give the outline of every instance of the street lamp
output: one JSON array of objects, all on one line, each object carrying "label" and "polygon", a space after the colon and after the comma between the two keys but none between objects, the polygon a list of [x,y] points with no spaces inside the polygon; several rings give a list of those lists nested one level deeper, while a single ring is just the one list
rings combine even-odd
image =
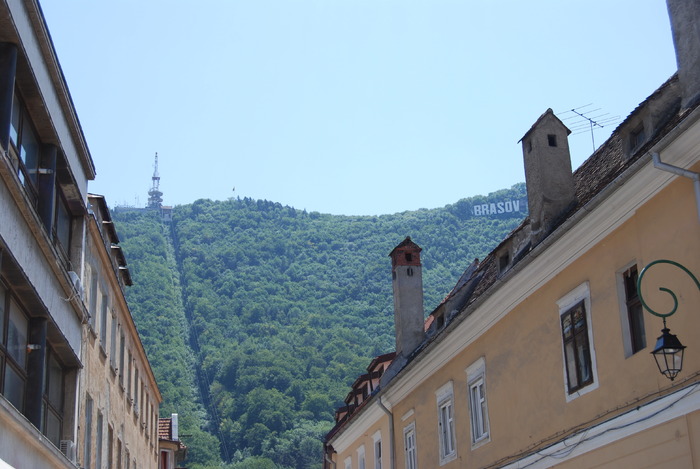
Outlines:
[{"label": "street lamp", "polygon": [[676,335],[670,334],[670,330],[666,326],[664,317],[664,327],[662,330],[662,335],[658,337],[655,349],[651,352],[655,359],[660,372],[672,381],[682,369],[684,350],[686,346],[682,345]]},{"label": "street lamp", "polygon": [[668,293],[672,298],[674,302],[674,308],[668,313],[659,313],[650,308],[643,299],[641,287],[643,277],[649,268],[654,265],[663,263],[670,264],[679,268],[686,272],[694,281],[700,291],[700,282],[686,267],[676,262],[663,259],[651,262],[643,269],[638,277],[637,286],[638,295],[644,308],[652,314],[662,318],[663,324],[662,335],[658,337],[656,345],[652,353],[660,372],[672,381],[673,381],[682,369],[683,359],[685,346],[680,342],[676,335],[671,334],[666,324],[666,318],[672,315],[676,312],[678,305],[678,301],[676,295],[669,289],[661,286],[658,290]]}]

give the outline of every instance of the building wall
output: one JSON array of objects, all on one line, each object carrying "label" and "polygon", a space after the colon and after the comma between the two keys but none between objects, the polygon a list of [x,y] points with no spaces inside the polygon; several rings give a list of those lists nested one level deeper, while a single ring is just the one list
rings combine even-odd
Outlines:
[{"label": "building wall", "polygon": [[[77,438],[78,377],[81,366],[81,322],[88,315],[73,284],[81,273],[87,184],[94,176],[94,167],[79,125],[37,3],[33,0],[15,1],[0,4],[0,167],[0,339],[0,461],[16,467],[68,467],[72,462],[58,448],[71,455],[70,444]],[[20,152],[30,147],[37,151]]]},{"label": "building wall", "polygon": [[[692,280],[678,268],[655,266],[643,280],[644,299],[659,311],[668,312],[673,308],[668,296],[657,289],[663,285],[678,294],[680,310],[667,320],[669,328],[687,346],[682,374],[672,382],[660,374],[650,353],[662,328],[662,320],[644,311],[646,347],[631,356],[625,349],[618,273],[635,263],[639,270],[656,259],[676,260],[700,277],[700,225],[692,182],[654,168],[649,158],[641,161],[631,177],[612,186],[614,190],[602,194],[602,201],[586,210],[561,232],[504,276],[470,313],[444,331],[442,339],[427,345],[379,394],[394,416],[396,468],[406,467],[402,430],[415,423],[418,467],[513,467],[536,451],[541,452],[582,428],[591,429],[651,407],[660,399],[674,398],[688,407],[673,421],[650,421],[649,428],[639,421],[624,427],[624,436],[605,444],[586,448],[584,454],[562,454],[532,466],[592,467],[599,463],[609,467],[650,467],[694,467],[700,447],[697,443],[700,373],[700,336],[691,332],[700,329],[700,319],[695,307],[700,301],[700,292]],[[594,382],[571,394],[567,388],[560,316],[563,301],[573,292],[587,292]],[[349,457],[357,468],[356,449],[366,442],[374,429],[387,424],[389,418],[378,411],[378,404],[372,401],[329,441],[337,452],[334,460],[341,465]],[[662,161],[700,173],[700,127],[697,110],[679,129],[683,131],[659,146]],[[467,368],[484,359],[489,440],[472,445],[467,377]],[[438,403],[436,391],[452,382],[456,457],[440,465]],[[661,417],[670,412],[670,407],[660,410]]]},{"label": "building wall", "polygon": [[[115,270],[115,265],[106,247],[111,244],[106,232],[100,231],[101,219],[97,204],[93,204],[93,213],[97,214],[89,220],[85,275],[86,305],[90,310],[91,319],[84,327],[84,350],[83,403],[89,398],[93,401],[92,412],[88,415],[86,405],[82,406],[79,419],[81,426],[81,442],[79,446],[79,458],[85,468],[105,468],[109,457],[108,446],[109,429],[112,428],[112,467],[116,467],[120,457],[125,468],[127,457],[131,468],[136,464],[139,468],[157,467],[157,427],[158,409],[161,398],[151,370],[136,330]],[[97,420],[98,411],[102,416],[103,427],[101,443],[97,441]],[[96,448],[99,444],[103,447],[101,462],[97,462]],[[86,435],[87,419],[91,420],[91,435]]]}]

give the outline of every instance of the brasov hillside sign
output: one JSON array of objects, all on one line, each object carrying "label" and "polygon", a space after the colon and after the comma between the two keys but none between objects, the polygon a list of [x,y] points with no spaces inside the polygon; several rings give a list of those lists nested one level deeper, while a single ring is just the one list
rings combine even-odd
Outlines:
[{"label": "brasov hillside sign", "polygon": [[480,204],[473,204],[472,211],[473,216],[486,216],[503,214],[508,213],[525,212],[527,209],[527,203],[525,199],[518,199],[514,200],[506,200]]}]

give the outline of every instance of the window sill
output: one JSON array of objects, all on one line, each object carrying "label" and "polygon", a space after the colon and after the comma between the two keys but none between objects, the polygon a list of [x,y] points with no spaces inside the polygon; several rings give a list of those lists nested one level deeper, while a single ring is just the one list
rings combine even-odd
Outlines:
[{"label": "window sill", "polygon": [[580,397],[598,388],[598,383],[599,382],[595,381],[589,384],[588,384],[581,388],[580,388],[573,392],[568,393],[568,388],[567,391],[566,401],[567,403],[572,401],[579,397]]},{"label": "window sill", "polygon": [[444,465],[456,459],[457,457],[457,452],[455,451],[451,453],[440,459],[440,466]]},{"label": "window sill", "polygon": [[490,435],[491,434],[487,433],[477,440],[473,442],[472,443],[471,450],[475,450],[483,446],[491,441],[490,439]]}]

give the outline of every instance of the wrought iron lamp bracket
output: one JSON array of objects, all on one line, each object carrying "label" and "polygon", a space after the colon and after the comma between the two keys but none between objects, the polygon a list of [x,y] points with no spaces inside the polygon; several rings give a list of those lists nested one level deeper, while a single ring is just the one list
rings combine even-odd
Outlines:
[{"label": "wrought iron lamp bracket", "polygon": [[641,287],[643,277],[652,266],[659,264],[669,264],[679,268],[688,274],[692,278],[699,290],[700,290],[700,282],[691,271],[681,264],[677,262],[665,259],[661,259],[649,263],[641,272],[638,277],[637,284],[637,290],[639,298],[644,308],[650,313],[658,317],[663,318],[665,325],[665,319],[675,313],[678,307],[678,301],[677,297],[673,291],[665,287],[659,287],[660,291],[667,293],[673,298],[673,309],[667,313],[660,313],[652,309],[644,300]]}]

